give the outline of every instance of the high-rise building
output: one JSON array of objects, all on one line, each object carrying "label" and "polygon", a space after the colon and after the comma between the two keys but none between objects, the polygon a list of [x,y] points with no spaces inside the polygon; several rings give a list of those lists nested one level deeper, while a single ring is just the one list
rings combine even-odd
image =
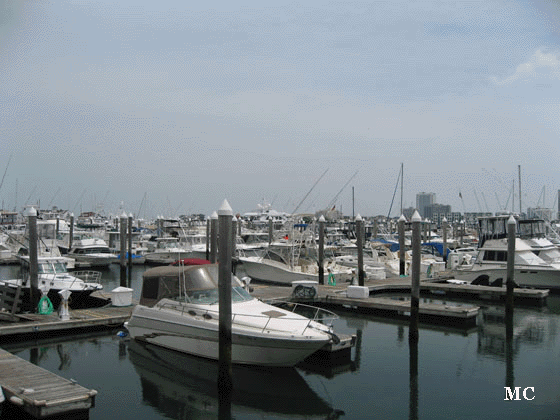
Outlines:
[{"label": "high-rise building", "polygon": [[431,193],[421,192],[416,194],[416,206],[422,218],[426,218],[428,215],[429,209],[436,201],[436,193]]}]

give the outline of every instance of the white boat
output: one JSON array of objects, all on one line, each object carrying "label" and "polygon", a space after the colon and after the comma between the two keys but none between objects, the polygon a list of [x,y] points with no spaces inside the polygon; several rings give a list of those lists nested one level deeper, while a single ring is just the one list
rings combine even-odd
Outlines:
[{"label": "white boat", "polygon": [[[301,281],[306,280],[317,281],[319,274],[318,265],[316,261],[308,258],[297,258],[297,263],[291,264],[284,259],[277,253],[270,249],[262,256],[241,256],[237,259],[241,262],[244,271],[251,279],[264,282],[283,284],[291,284],[295,281]],[[352,277],[352,268],[338,264],[335,260],[325,259],[324,273],[326,282],[329,269],[333,275],[337,283],[351,281]]]},{"label": "white boat", "polygon": [[74,240],[72,246],[67,255],[67,256],[75,259],[75,264],[77,268],[100,267],[106,267],[116,260],[117,256],[116,254],[112,253],[108,245],[104,239],[87,236],[83,236]]},{"label": "white boat", "polygon": [[[481,218],[479,225],[481,229],[480,243],[474,263],[470,264],[459,264],[453,271],[454,277],[458,280],[464,280],[471,284],[502,286],[506,284],[507,278],[507,261],[508,257],[507,224],[509,217],[505,216],[498,216],[489,218]],[[553,289],[560,289],[560,264],[547,262],[533,252],[533,246],[521,238],[516,238],[515,243],[514,272],[514,281],[518,286],[527,287]]]},{"label": "white boat", "polygon": [[[99,282],[102,273],[95,271],[80,271],[68,273],[64,258],[40,256],[38,259],[38,288],[47,292],[47,295],[55,307],[59,305],[60,299],[58,292],[65,289],[71,291],[71,298],[73,306],[78,306],[95,291],[103,289],[103,286]],[[23,302],[29,301],[30,282],[29,275],[29,256],[21,256],[20,259],[22,266],[22,277],[18,279],[1,280],[0,283],[11,286],[15,288],[21,285],[23,293]]]},{"label": "white boat", "polygon": [[179,238],[175,237],[163,237],[156,239],[156,246],[154,252],[147,252],[144,256],[145,263],[151,265],[168,265],[180,259],[185,258],[193,257],[192,250],[192,246],[179,242]]},{"label": "white boat", "polygon": [[[133,311],[130,319],[125,325],[132,338],[174,350],[198,356],[217,360],[219,347],[218,264],[207,265],[154,267],[144,273],[140,302]],[[338,342],[338,337],[332,332],[332,327],[287,310],[270,305],[252,297],[242,286],[241,282],[232,274],[232,363],[237,364],[268,366],[293,366],[329,343]],[[315,308],[317,316],[321,316],[324,321],[336,318],[333,313]]]}]

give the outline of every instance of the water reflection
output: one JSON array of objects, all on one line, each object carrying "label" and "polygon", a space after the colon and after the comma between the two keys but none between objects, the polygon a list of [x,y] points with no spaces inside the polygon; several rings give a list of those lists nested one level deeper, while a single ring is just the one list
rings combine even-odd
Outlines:
[{"label": "water reflection", "polygon": [[[143,400],[165,415],[175,419],[183,419],[218,418],[219,400],[217,383],[218,371],[218,364],[214,361],[187,355],[132,340],[128,342],[128,356],[141,380]],[[307,383],[294,368],[269,368],[233,366],[232,415],[241,419],[244,415],[255,414],[262,418],[269,414],[287,418],[336,419],[343,413],[334,409],[311,389]]]},{"label": "water reflection", "polygon": [[[509,322],[506,316],[506,310],[505,306],[490,306],[484,308],[479,314],[478,349],[478,353],[484,355],[498,358],[504,360],[506,357],[506,351],[509,345],[509,353],[513,357],[518,354],[522,343],[524,343],[535,346],[539,346],[546,341],[550,331],[550,318],[543,316],[535,311],[522,308],[515,308],[513,315]],[[510,335],[510,341],[508,344],[508,331]]]}]

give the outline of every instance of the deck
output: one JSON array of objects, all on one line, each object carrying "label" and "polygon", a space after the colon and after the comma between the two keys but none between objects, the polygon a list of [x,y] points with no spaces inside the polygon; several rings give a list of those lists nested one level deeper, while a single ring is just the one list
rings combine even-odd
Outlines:
[{"label": "deck", "polygon": [[87,412],[95,403],[96,390],[84,388],[71,380],[65,379],[4,350],[0,348],[0,382],[6,399],[30,415],[36,418],[44,418],[63,414]]}]

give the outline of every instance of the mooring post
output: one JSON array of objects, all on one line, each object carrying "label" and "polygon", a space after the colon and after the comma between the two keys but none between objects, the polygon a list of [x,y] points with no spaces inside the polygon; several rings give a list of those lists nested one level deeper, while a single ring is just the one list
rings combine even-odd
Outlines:
[{"label": "mooring post", "polygon": [[318,250],[318,283],[324,286],[324,245],[325,223],[325,218],[322,214],[318,220],[319,237]]},{"label": "mooring post", "polygon": [[443,237],[443,260],[446,264],[447,260],[447,226],[447,219],[444,217],[442,221]]},{"label": "mooring post", "polygon": [[516,222],[514,217],[510,216],[507,223],[507,228],[508,238],[507,242],[508,246],[507,251],[507,269],[506,292],[506,324],[509,317],[513,320],[514,300],[513,292],[514,290],[514,277],[516,234]]},{"label": "mooring post", "polygon": [[232,227],[232,210],[227,200],[224,200],[217,214],[219,221],[219,323],[219,362],[218,389],[220,402],[219,407],[219,418],[228,418],[228,413],[231,414],[231,395],[233,386],[232,379],[232,305],[231,301],[232,285],[232,249],[231,245]]},{"label": "mooring post", "polygon": [[29,207],[25,214],[28,218],[29,250],[29,273],[30,295],[30,311],[33,313],[37,312],[38,308],[38,304],[40,297],[40,292],[38,288],[38,246],[37,223],[37,210],[33,207]]},{"label": "mooring post", "polygon": [[399,272],[400,276],[406,276],[405,267],[405,259],[406,255],[405,242],[405,224],[406,220],[405,216],[401,214],[400,218],[398,220],[398,225],[399,247]]},{"label": "mooring post", "polygon": [[268,221],[268,228],[269,246],[270,246],[273,240],[273,220],[271,216],[269,216]]},{"label": "mooring post", "polygon": [[363,248],[364,226],[363,219],[359,213],[355,218],[356,236],[357,242],[356,240],[358,255],[358,285],[363,287],[365,284],[365,276],[363,258]]},{"label": "mooring post", "polygon": [[514,383],[514,376],[513,361],[514,357],[513,352],[513,326],[514,304],[514,298],[513,294],[514,290],[515,254],[516,230],[516,222],[514,217],[510,216],[507,223],[507,233],[508,237],[507,244],[507,269],[506,292],[505,318],[506,336],[506,344],[505,348],[506,362],[506,386],[512,388]]},{"label": "mooring post", "polygon": [[56,227],[55,238],[55,243],[57,243],[58,239],[60,224],[60,220],[58,215],[56,218]]},{"label": "mooring post", "polygon": [[124,212],[120,217],[120,252],[120,286],[127,287],[126,268],[126,247],[127,225],[127,216]]},{"label": "mooring post", "polygon": [[421,230],[422,220],[417,210],[416,209],[411,219],[412,221],[412,255],[411,278],[411,305],[410,318],[409,341],[418,341],[418,328],[419,306],[420,282],[421,250]]},{"label": "mooring post", "polygon": [[209,217],[206,217],[206,260],[210,261],[210,227],[211,221]]},{"label": "mooring post", "polygon": [[132,228],[133,217],[132,213],[129,213],[128,218],[128,237],[127,235],[128,243],[128,274],[127,278],[128,282],[127,288],[131,286],[132,276]]},{"label": "mooring post", "polygon": [[69,238],[68,239],[68,251],[70,251],[72,249],[73,241],[74,221],[74,215],[72,212],[70,215]]},{"label": "mooring post", "polygon": [[210,255],[210,262],[215,264],[218,260],[218,248],[217,250],[218,244],[218,213],[214,211],[211,216],[210,234],[211,238]]}]

